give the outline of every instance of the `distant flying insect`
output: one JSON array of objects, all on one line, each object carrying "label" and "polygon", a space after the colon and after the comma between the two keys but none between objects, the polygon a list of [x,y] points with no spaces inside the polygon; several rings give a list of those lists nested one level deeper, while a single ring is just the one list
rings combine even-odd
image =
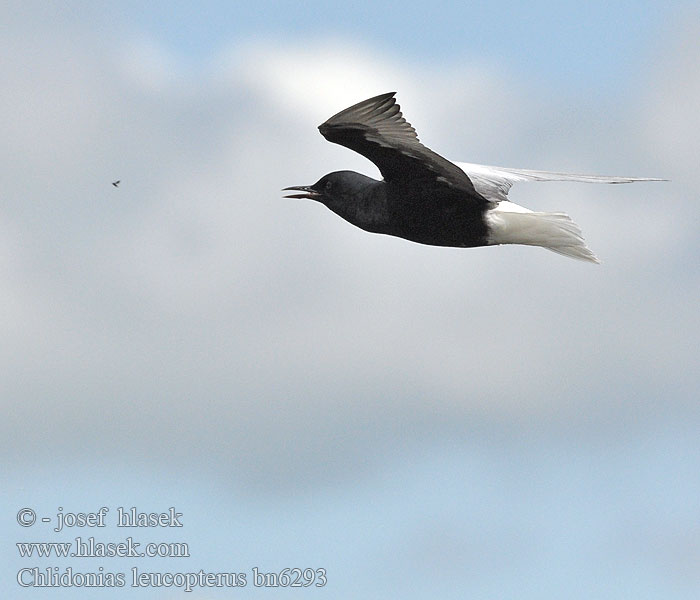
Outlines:
[{"label": "distant flying insect", "polygon": [[112,184],[114,187],[118,187],[119,186],[120,180],[115,180],[117,181],[112,182]]},{"label": "distant flying insect", "polygon": [[284,189],[301,192],[286,197],[313,199],[323,204],[344,219],[366,231],[390,235],[429,245],[457,247],[469,247],[505,244],[521,244],[539,246],[570,257],[591,262],[600,262],[585,243],[578,226],[563,212],[535,212],[508,201],[507,194],[513,183],[525,181],[573,181],[607,183],[622,183],[659,180],[647,178],[595,176],[494,167],[467,163],[453,163],[433,152],[419,142],[415,130],[403,117],[391,92],[361,102],[342,111],[319,126],[320,132],[328,141],[342,145],[368,158],[379,168],[384,180],[379,181],[355,172],[343,171],[327,174],[312,186],[295,186]]}]

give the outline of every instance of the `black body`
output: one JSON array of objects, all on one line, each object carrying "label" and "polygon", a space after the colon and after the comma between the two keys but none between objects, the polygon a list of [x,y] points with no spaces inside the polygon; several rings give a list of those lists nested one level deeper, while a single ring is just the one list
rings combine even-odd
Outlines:
[{"label": "black body", "polygon": [[302,191],[289,197],[317,199],[349,222],[368,231],[396,236],[428,245],[464,247],[487,245],[487,229],[483,213],[495,205],[479,194],[468,177],[460,168],[421,144],[413,127],[403,118],[392,92],[366,100],[340,112],[318,127],[327,140],[347,147],[370,159],[379,169],[384,179],[379,181],[351,171],[341,171],[328,174],[312,186],[299,186],[285,189]]}]

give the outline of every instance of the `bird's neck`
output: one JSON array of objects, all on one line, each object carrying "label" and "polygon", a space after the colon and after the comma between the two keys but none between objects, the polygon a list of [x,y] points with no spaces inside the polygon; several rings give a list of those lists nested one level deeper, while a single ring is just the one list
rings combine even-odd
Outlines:
[{"label": "bird's neck", "polygon": [[389,233],[389,215],[387,205],[387,197],[386,184],[382,181],[373,180],[352,196],[341,201],[327,203],[328,208],[349,222],[369,232],[384,233]]}]

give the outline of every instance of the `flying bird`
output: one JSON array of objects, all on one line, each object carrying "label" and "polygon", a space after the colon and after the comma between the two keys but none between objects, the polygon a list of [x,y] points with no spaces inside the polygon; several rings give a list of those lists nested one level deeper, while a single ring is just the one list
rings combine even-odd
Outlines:
[{"label": "flying bird", "polygon": [[112,184],[114,187],[118,187],[119,186],[120,180],[115,180],[117,181],[112,182]]},{"label": "flying bird", "polygon": [[586,245],[579,228],[568,215],[560,212],[534,212],[507,200],[507,194],[514,183],[524,181],[574,181],[598,183],[627,183],[637,181],[661,181],[661,179],[596,176],[505,168],[449,161],[420,143],[415,130],[404,118],[394,96],[394,91],[362,101],[338,113],[319,126],[319,131],[328,141],[342,145],[366,157],[378,167],[383,177],[382,182],[353,171],[330,172],[311,186],[292,186],[282,190],[301,192],[285,196],[289,198],[305,198],[319,201],[348,222],[369,232],[386,234],[429,245],[453,247],[472,247],[511,244],[540,246],[573,258],[598,263],[598,259]]}]

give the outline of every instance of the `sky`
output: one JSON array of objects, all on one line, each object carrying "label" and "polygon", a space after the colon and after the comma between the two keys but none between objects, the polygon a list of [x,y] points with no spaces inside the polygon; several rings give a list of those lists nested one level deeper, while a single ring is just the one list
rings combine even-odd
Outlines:
[{"label": "sky", "polygon": [[[697,598],[700,591],[700,383],[695,352],[700,338],[697,158],[700,154],[700,9],[686,2],[375,3],[269,3],[9,2],[0,6],[0,182],[0,399],[3,598],[191,597],[466,598]],[[567,211],[603,264],[585,264],[533,247],[433,248],[355,229],[317,203],[283,199],[282,187],[311,184],[330,171],[350,168],[379,178],[375,165],[318,135],[317,125],[349,104],[392,90],[423,143],[452,160],[533,169],[665,178],[666,182],[608,186],[570,183],[518,184],[509,197],[532,210]],[[185,543],[189,557],[22,557],[17,543],[59,543],[92,537],[99,543]],[[132,586],[133,568],[145,574],[244,573],[247,585],[235,587]],[[36,566],[41,572],[124,574],[124,588],[24,587]],[[182,527],[117,527],[118,508],[149,514],[180,512]],[[256,586],[254,573],[310,569],[315,581],[307,589]],[[60,514],[96,514],[105,506],[106,526],[58,527]]]}]

